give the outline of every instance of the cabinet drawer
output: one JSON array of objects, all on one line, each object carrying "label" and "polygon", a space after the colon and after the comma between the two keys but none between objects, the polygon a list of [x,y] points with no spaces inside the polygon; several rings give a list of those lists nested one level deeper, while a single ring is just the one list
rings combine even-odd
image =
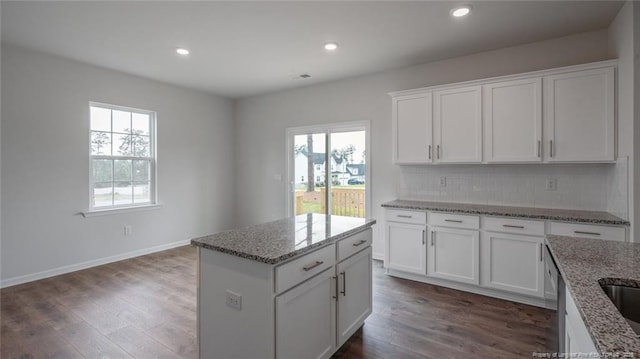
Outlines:
[{"label": "cabinet drawer", "polygon": [[441,226],[458,228],[473,229],[479,229],[479,217],[477,216],[464,215],[444,213],[437,213],[429,212],[429,219],[428,224],[431,226]]},{"label": "cabinet drawer", "polygon": [[366,230],[358,233],[343,239],[338,242],[337,262],[339,262],[345,259],[361,250],[371,246],[372,238],[372,232],[371,228]]},{"label": "cabinet drawer", "polygon": [[427,216],[426,212],[416,211],[400,210],[390,209],[386,209],[386,219],[390,221],[400,222],[405,223],[426,224],[427,220]]},{"label": "cabinet drawer", "polygon": [[280,293],[314,276],[335,264],[335,244],[327,246],[289,262],[275,268],[275,281],[276,293]]},{"label": "cabinet drawer", "polygon": [[543,221],[536,221],[494,217],[483,217],[483,228],[488,231],[508,233],[514,233],[527,235],[544,236],[545,233]]},{"label": "cabinet drawer", "polygon": [[548,234],[557,235],[601,239],[605,240],[624,241],[626,240],[626,232],[624,227],[592,225],[556,222],[549,222],[549,229]]}]

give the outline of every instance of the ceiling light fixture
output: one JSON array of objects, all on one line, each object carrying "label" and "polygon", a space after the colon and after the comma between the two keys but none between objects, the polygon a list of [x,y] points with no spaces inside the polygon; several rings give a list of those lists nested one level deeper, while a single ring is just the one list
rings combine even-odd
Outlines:
[{"label": "ceiling light fixture", "polygon": [[338,43],[334,42],[326,42],[324,46],[325,50],[330,51],[335,51],[338,47]]},{"label": "ceiling light fixture", "polygon": [[190,51],[184,48],[177,48],[176,50],[176,54],[177,53],[184,56],[189,55]]},{"label": "ceiling light fixture", "polygon": [[469,5],[464,5],[455,8],[451,10],[450,14],[455,17],[463,17],[467,15],[471,12],[471,6]]}]

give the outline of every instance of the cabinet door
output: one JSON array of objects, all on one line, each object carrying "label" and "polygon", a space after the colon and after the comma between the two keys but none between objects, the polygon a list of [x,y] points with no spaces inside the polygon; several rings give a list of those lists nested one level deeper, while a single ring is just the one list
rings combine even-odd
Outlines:
[{"label": "cabinet door", "polygon": [[544,266],[543,237],[533,237],[511,234],[484,232],[482,236],[481,246],[482,260],[482,286],[538,297],[544,297],[544,277],[543,272]]},{"label": "cabinet door", "polygon": [[496,83],[483,86],[484,132],[485,161],[492,163],[503,162],[538,162],[542,160],[542,101],[541,78],[528,79]]},{"label": "cabinet door", "polygon": [[479,284],[479,231],[431,227],[429,233],[429,245],[427,251],[427,275],[433,277],[473,284]]},{"label": "cabinet door", "polygon": [[335,307],[335,285],[334,268],[332,267],[315,277],[306,281],[289,291],[276,297],[276,358],[281,359],[311,358],[315,359],[324,358],[329,358],[336,349],[335,342],[336,338],[335,325],[336,312]]},{"label": "cabinet door", "polygon": [[430,92],[426,94],[398,97],[393,99],[393,108],[394,156],[393,161],[396,163],[432,163],[432,96]]},{"label": "cabinet door", "polygon": [[471,87],[459,88],[434,92],[434,125],[435,161],[442,163],[480,163],[482,159],[482,151],[481,147],[482,133],[481,98],[481,86],[473,86]]},{"label": "cabinet door", "polygon": [[545,130],[545,156],[547,161],[571,162],[614,161],[614,90],[614,68],[610,67],[549,76],[544,78],[545,94],[544,108],[545,112],[544,126]]},{"label": "cabinet door", "polygon": [[387,222],[386,233],[385,268],[394,269],[406,272],[425,275],[426,271],[426,247],[425,243],[426,229],[425,225],[410,224],[391,222]]},{"label": "cabinet door", "polygon": [[337,319],[338,329],[337,346],[339,347],[357,331],[361,327],[365,319],[372,313],[372,249],[369,247],[337,265],[338,280],[339,282],[338,286],[339,290],[338,297]]}]

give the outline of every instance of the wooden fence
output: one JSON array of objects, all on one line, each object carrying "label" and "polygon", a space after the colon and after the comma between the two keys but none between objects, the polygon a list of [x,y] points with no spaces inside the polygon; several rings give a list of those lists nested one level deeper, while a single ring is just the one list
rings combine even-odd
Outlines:
[{"label": "wooden fence", "polygon": [[[336,215],[354,217],[365,217],[365,188],[332,188],[331,193],[331,203],[332,207],[331,214]],[[323,186],[320,191],[310,192],[305,192],[301,191],[297,192],[295,196],[296,202],[295,207],[296,211],[296,215],[309,212],[318,213],[326,213],[326,190]]]}]

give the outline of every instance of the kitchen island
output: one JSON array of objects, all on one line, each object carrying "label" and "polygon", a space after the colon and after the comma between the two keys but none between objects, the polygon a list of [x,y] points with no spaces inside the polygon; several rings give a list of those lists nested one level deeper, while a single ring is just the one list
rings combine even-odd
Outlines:
[{"label": "kitchen island", "polygon": [[371,227],[376,220],[315,214],[305,214],[236,230],[227,231],[191,240],[198,250],[198,337],[200,358],[328,358],[360,327],[371,312],[372,291],[371,246]]},{"label": "kitchen island", "polygon": [[[600,286],[607,285],[618,285],[640,288],[640,243],[627,243],[614,241],[549,235],[546,239],[547,245],[566,284],[567,312],[567,322],[573,321],[573,325],[567,324],[566,334],[567,352],[592,353],[591,349],[582,349],[591,345],[603,358],[640,358],[640,339]],[[584,341],[580,336],[580,330],[584,333]]]}]

